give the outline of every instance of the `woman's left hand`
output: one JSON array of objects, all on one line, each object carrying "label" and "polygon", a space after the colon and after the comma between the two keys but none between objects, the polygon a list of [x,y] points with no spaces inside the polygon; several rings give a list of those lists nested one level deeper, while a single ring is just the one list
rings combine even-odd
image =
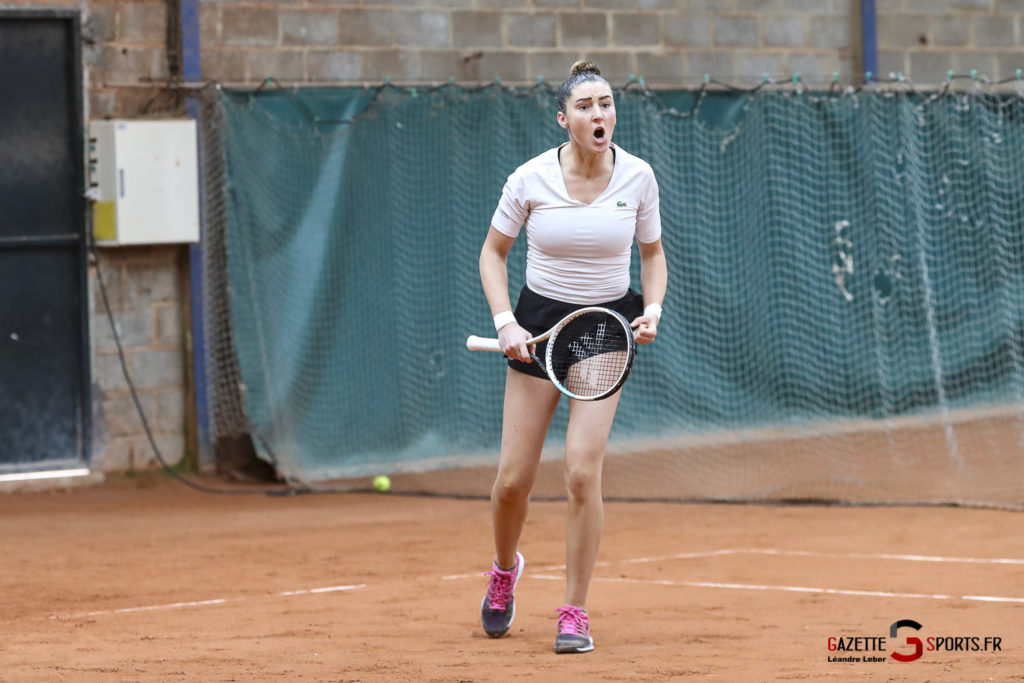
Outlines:
[{"label": "woman's left hand", "polygon": [[641,315],[632,321],[631,326],[634,331],[634,336],[635,342],[639,345],[649,344],[654,340],[657,334],[657,329],[658,319],[653,316],[647,316]]}]

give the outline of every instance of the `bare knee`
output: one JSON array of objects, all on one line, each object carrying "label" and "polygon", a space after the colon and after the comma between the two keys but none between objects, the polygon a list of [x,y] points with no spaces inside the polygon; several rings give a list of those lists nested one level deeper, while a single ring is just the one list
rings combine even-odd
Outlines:
[{"label": "bare knee", "polygon": [[565,481],[567,493],[570,499],[575,502],[584,503],[596,498],[600,498],[601,492],[601,485],[600,468],[591,466],[575,466],[567,464],[565,472]]},{"label": "bare knee", "polygon": [[492,490],[492,501],[503,504],[510,503],[520,503],[529,497],[532,487],[532,479],[524,475],[507,474],[499,473]]}]

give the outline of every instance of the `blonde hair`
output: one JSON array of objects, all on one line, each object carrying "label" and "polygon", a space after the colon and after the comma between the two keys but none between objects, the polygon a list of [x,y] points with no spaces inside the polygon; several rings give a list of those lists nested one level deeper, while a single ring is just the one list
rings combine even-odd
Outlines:
[{"label": "blonde hair", "polygon": [[607,81],[603,77],[599,68],[592,62],[588,60],[582,59],[577,61],[571,66],[569,78],[563,83],[559,89],[557,97],[559,110],[564,113],[566,112],[566,105],[569,97],[575,87],[581,83],[593,81],[602,82],[607,85]]}]

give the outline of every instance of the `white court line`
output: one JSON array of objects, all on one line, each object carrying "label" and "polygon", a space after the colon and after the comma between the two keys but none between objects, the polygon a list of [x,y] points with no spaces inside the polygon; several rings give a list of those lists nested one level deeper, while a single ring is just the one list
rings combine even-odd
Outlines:
[{"label": "white court line", "polygon": [[185,607],[202,606],[227,603],[228,599],[213,599],[209,600],[173,603],[169,604],[122,608],[111,610],[94,611],[85,613],[84,616],[94,616],[106,614],[112,614],[174,609]]},{"label": "white court line", "polygon": [[[658,557],[640,558],[621,560],[618,562],[627,563],[642,563],[681,559],[692,559],[740,553],[744,551],[733,549],[676,554],[668,556]],[[462,579],[471,577],[482,576],[484,572],[475,572],[473,573],[457,574],[441,576],[442,580],[451,580]],[[551,565],[540,568],[543,571],[547,571],[562,570],[566,569],[565,565]],[[601,567],[606,567],[611,566],[616,563],[607,561],[597,562],[596,566]]]},{"label": "white court line", "polygon": [[[1024,565],[1024,558],[981,558],[882,553],[833,553],[817,551],[745,548],[733,548],[708,551],[691,552],[660,556],[629,558],[613,562],[607,561],[597,562],[597,567],[608,567],[617,564],[637,564],[736,555],[763,555],[852,559],[864,559],[935,563],[991,564],[1002,565]],[[441,576],[442,580],[455,580],[483,575],[483,572]],[[544,566],[540,569],[548,571],[562,570],[566,568],[564,564]]]},{"label": "white court line", "polygon": [[988,602],[1015,603],[1024,603],[1024,598],[1005,597],[997,596],[973,595],[966,595],[960,597],[965,600]]},{"label": "white court line", "polygon": [[[229,602],[241,602],[250,598],[218,598],[198,601],[179,602],[159,605],[143,606],[94,611],[70,615],[69,618],[79,618],[85,616],[94,616],[177,609],[191,607],[198,607],[225,604]],[[285,597],[364,589],[367,584],[355,584],[305,589],[279,592],[274,596]],[[50,619],[57,619],[57,615],[52,615]]]},{"label": "white court line", "polygon": [[324,593],[342,591],[355,590],[365,588],[367,584],[359,584],[357,585],[345,585],[329,587],[307,589],[303,590],[289,591],[278,593],[275,595],[282,596],[289,596]]},{"label": "white court line", "polygon": [[76,468],[72,469],[31,472],[0,475],[0,482],[12,482],[62,478],[70,478],[87,476],[92,472],[87,468]]},{"label": "white court line", "polygon": [[[616,564],[636,564],[675,560],[746,554],[783,556],[889,560],[915,562],[1014,565],[1024,565],[1024,559],[1012,558],[981,558],[881,553],[833,553],[814,551],[744,548],[739,548],[674,554],[658,557],[629,558],[615,562],[599,562],[597,566],[607,567]],[[663,580],[593,577],[595,581],[704,588],[812,593],[834,595],[944,600],[955,600],[1001,603],[1024,604],[1024,598],[1016,597],[981,595],[959,595],[891,592],[817,587],[706,582],[683,582]],[[563,581],[564,575],[527,573],[528,578]],[[442,576],[443,581],[479,576],[483,573]],[[541,568],[541,572],[564,570],[565,565],[553,565]]]},{"label": "white court line", "polygon": [[[1024,558],[982,558],[909,554],[877,553],[836,553],[816,551],[746,548],[736,548],[701,552],[681,553],[672,555],[649,557],[631,558],[619,561],[628,564],[635,564],[685,559],[696,559],[709,557],[746,554],[782,556],[885,560],[930,563],[999,564],[1004,565],[1024,565]],[[552,568],[565,569],[564,565]]]},{"label": "white court line", "polygon": [[[960,599],[970,601],[1009,603],[1024,604],[1024,598],[977,595],[960,595],[909,593],[816,587],[727,583],[709,582],[681,582],[666,580],[652,580],[615,577],[593,577],[594,581],[687,587],[767,591],[792,592],[869,597],[881,597],[944,600]],[[563,576],[540,574],[530,577],[545,580],[564,580]]]},{"label": "white court line", "polygon": [[940,563],[998,564],[1013,565],[1024,565],[1024,559],[1018,558],[983,558],[905,554],[879,553],[830,553],[810,551],[791,551],[768,549],[745,549],[738,551],[753,554],[834,557],[856,559],[876,559],[917,562]]}]

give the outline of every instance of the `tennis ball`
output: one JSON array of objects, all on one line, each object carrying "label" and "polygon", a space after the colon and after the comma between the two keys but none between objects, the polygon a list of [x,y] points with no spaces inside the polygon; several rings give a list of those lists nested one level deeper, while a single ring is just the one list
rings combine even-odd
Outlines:
[{"label": "tennis ball", "polygon": [[389,477],[385,475],[377,475],[373,481],[373,487],[376,491],[385,492],[390,490],[391,482]]}]

